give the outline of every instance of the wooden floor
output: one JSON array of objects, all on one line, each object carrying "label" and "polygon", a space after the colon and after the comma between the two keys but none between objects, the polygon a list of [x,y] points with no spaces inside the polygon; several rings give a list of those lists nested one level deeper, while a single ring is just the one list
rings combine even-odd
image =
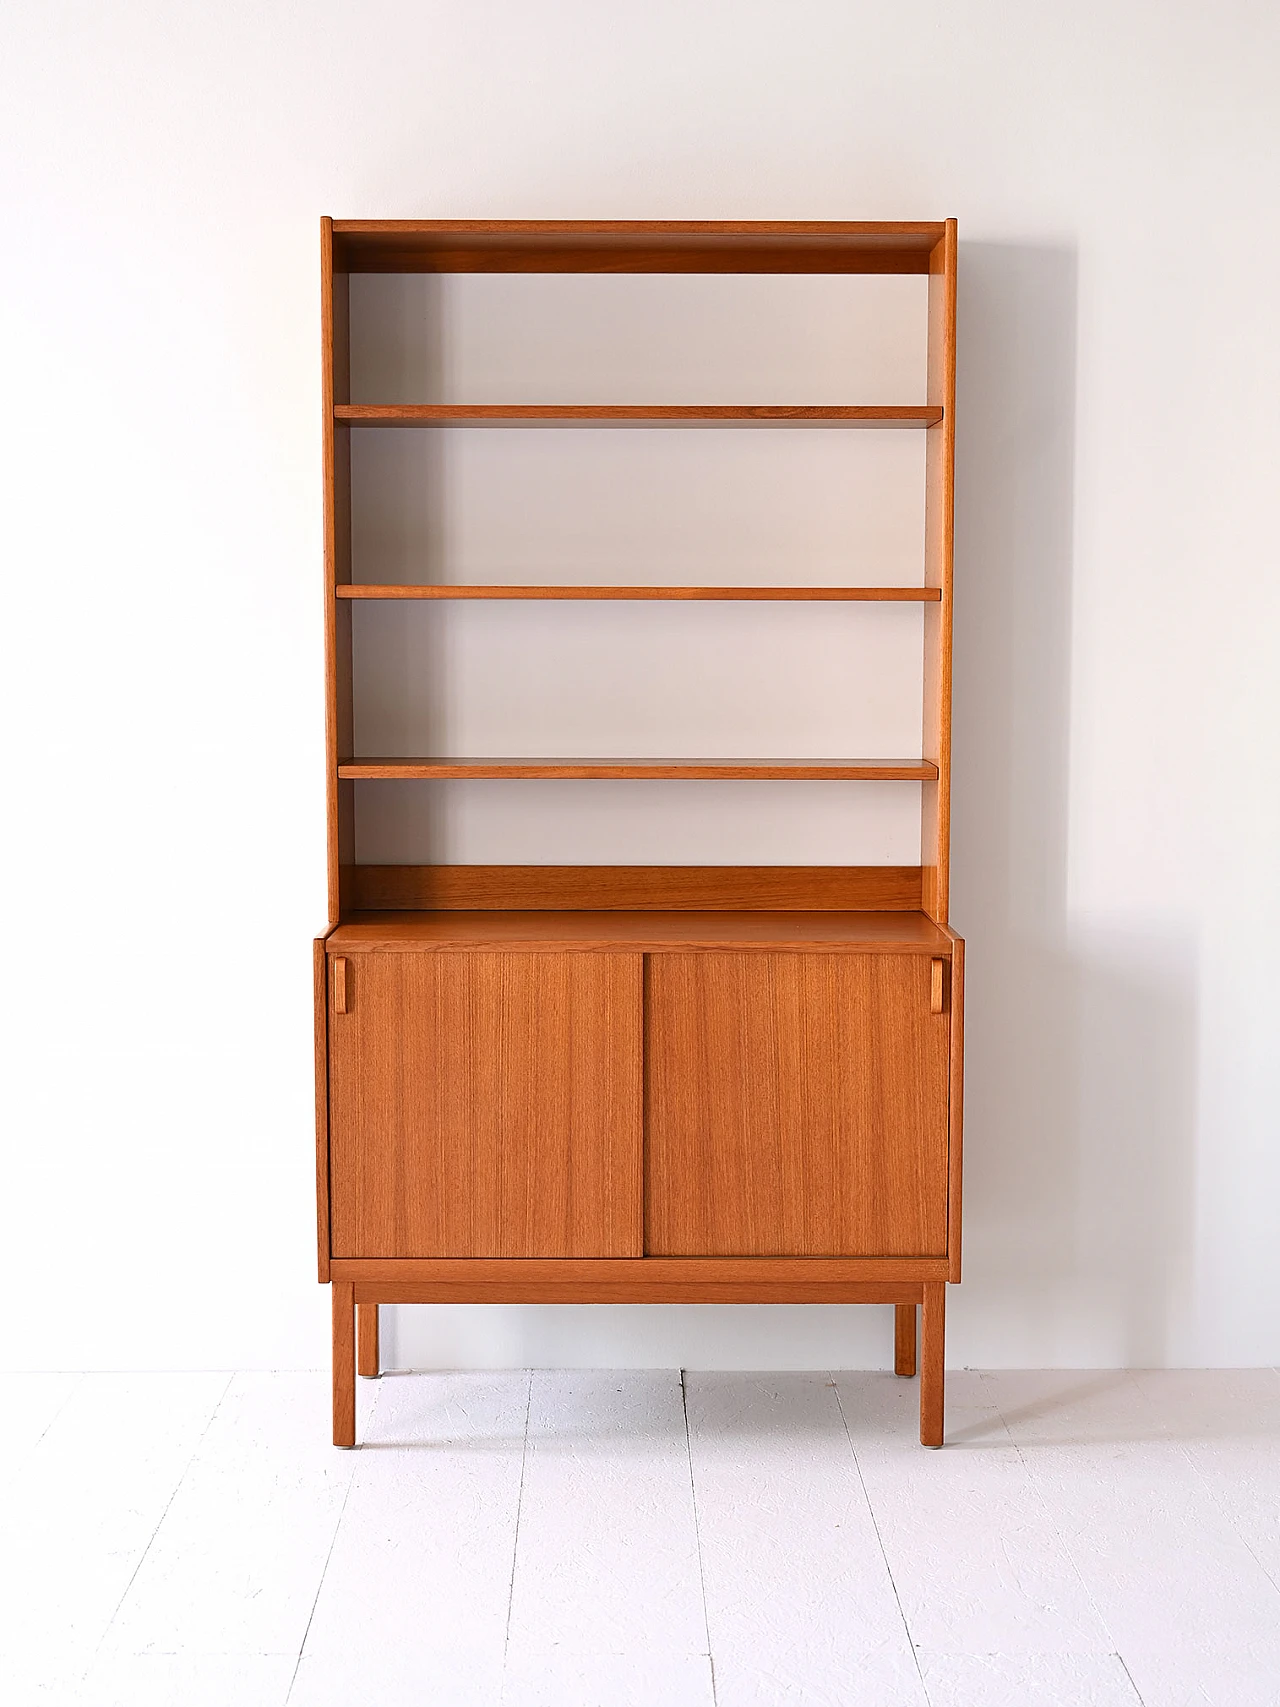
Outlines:
[{"label": "wooden floor", "polygon": [[343,1453],[329,1446],[327,1374],[0,1377],[0,1698],[16,1707],[49,1702],[119,1707],[408,1707],[771,1707],[867,1703],[877,1707],[1273,1707],[1280,1698],[1280,1373],[953,1373],[948,1380],[948,1448],[932,1453],[915,1444],[916,1383],[880,1373],[752,1375],[586,1371],[392,1375],[360,1384],[362,1449]]}]

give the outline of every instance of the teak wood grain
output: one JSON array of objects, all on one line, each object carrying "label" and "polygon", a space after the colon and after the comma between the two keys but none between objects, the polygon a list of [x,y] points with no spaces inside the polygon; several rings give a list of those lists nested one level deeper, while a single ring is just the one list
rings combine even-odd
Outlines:
[{"label": "teak wood grain", "polygon": [[327,944],[331,954],[356,955],[372,952],[511,950],[561,953],[579,950],[660,954],[693,950],[776,951],[933,956],[952,953],[952,936],[919,912],[824,912],[568,911],[441,910],[373,913],[349,920],[332,931]]},{"label": "teak wood grain", "polygon": [[930,962],[910,955],[726,955],[655,955],[646,964],[646,1251],[656,1255],[843,1255],[937,1257],[947,1254],[949,1019],[930,1013]]},{"label": "teak wood grain", "polygon": [[740,1302],[920,1303],[924,1281],[946,1277],[946,1262],[935,1260],[661,1258],[590,1260],[421,1260],[334,1260],[334,1278],[354,1282],[358,1302],[564,1302]]},{"label": "teak wood grain", "polygon": [[757,586],[502,584],[345,584],[335,588],[338,599],[367,600],[510,600],[797,602],[937,602],[942,595],[937,587],[884,586]]},{"label": "teak wood grain", "polygon": [[359,1375],[365,1378],[376,1378],[380,1373],[379,1322],[379,1307],[377,1303],[364,1303],[357,1300],[356,1309],[357,1365]]},{"label": "teak wood grain", "polygon": [[949,1282],[959,1283],[961,1279],[962,1233],[964,1058],[964,1010],[965,942],[947,927],[953,949],[949,970],[950,988],[949,1006],[951,1017],[949,1103],[949,1185],[948,1228]]},{"label": "teak wood grain", "polygon": [[355,1395],[355,1316],[354,1287],[351,1281],[336,1277],[331,1281],[332,1355],[332,1425],[334,1446],[354,1447],[356,1438]]},{"label": "teak wood grain", "polygon": [[895,1374],[902,1377],[913,1377],[916,1373],[917,1351],[917,1309],[915,1304],[897,1304],[895,1308],[895,1333],[894,1366]]},{"label": "teak wood grain", "polygon": [[433,272],[462,271],[728,273],[926,273],[931,252],[945,228],[938,222],[445,221],[334,220],[336,264],[349,271]]},{"label": "teak wood grain", "polygon": [[661,405],[441,404],[353,405],[335,404],[334,420],[351,427],[413,428],[418,427],[611,427],[778,427],[927,428],[941,420],[941,410],[934,405]]},{"label": "teak wood grain", "polygon": [[957,243],[956,221],[950,220],[930,259],[928,294],[927,385],[928,400],[942,410],[941,420],[926,433],[925,478],[925,583],[940,590],[939,602],[924,608],[924,682],[923,755],[934,763],[938,774],[922,790],[921,847],[925,908],[936,920],[946,923],[949,912],[953,553]]},{"label": "teak wood grain", "polygon": [[641,957],[634,954],[530,954],[477,952],[460,955],[368,953],[350,961],[347,1014],[329,1016],[331,1211],[334,1256],[622,1256],[639,1254],[641,1246]]},{"label": "teak wood grain", "polygon": [[926,1282],[923,1287],[921,1317],[920,1440],[922,1445],[935,1448],[943,1446],[944,1436],[945,1337],[946,1287],[944,1282]]},{"label": "teak wood grain", "polygon": [[314,1061],[315,1065],[316,1167],[316,1195],[318,1280],[324,1284],[330,1277],[329,1136],[328,1132],[327,959],[324,937],[313,940]]},{"label": "teak wood grain", "polygon": [[354,754],[354,729],[351,607],[335,598],[337,587],[351,581],[351,473],[349,428],[335,424],[335,408],[346,404],[350,394],[349,278],[335,263],[331,220],[324,219],[321,228],[322,264],[321,291],[322,354],[322,473],[325,598],[325,682],[327,770],[328,907],[330,924],[338,920],[346,903],[344,876],[355,862],[355,805],[352,785],[339,779],[338,766]]},{"label": "teak wood grain", "polygon": [[661,909],[800,911],[919,911],[921,907],[920,867],[598,866],[476,866],[465,865],[355,866],[352,876],[352,897],[355,910],[458,909]]},{"label": "teak wood grain", "polygon": [[937,777],[935,764],[916,760],[889,762],[830,760],[615,758],[523,758],[371,757],[338,764],[339,778],[355,780],[507,779],[512,780],[715,780],[924,781]]}]

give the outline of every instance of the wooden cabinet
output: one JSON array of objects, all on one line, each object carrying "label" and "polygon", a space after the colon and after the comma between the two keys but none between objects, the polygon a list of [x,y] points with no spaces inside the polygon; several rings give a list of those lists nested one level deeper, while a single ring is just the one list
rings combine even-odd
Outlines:
[{"label": "wooden cabinet", "polygon": [[[334,1442],[355,1444],[355,1373],[378,1374],[378,1306],[414,1302],[866,1302],[895,1307],[894,1370],[914,1376],[921,1314],[920,1439],[942,1445],[945,1286],[959,1281],[964,944],[949,925],[956,222],[786,223],[326,221],[322,222],[323,407],[329,927],[315,945],[318,1278],[332,1286]],[[879,751],[867,751],[853,729],[827,757],[765,757],[536,756],[545,741],[484,759],[429,743],[438,720],[361,750],[359,613],[373,613],[399,649],[415,601],[620,600],[710,604],[840,603],[853,621],[918,621],[919,722],[910,687]],[[437,544],[466,531],[431,521],[420,562],[364,563],[375,528],[353,526],[353,467],[370,474],[352,439],[384,427],[369,443],[497,426],[511,455],[521,433],[590,428],[705,431],[841,432],[850,457],[866,431],[924,435],[917,564],[878,565],[853,552],[846,586],[804,553],[779,554],[774,584],[685,585],[653,563],[646,585],[575,584],[567,564],[540,586],[455,579]],[[353,339],[353,274],[883,274],[910,281],[920,319],[916,395],[890,401],[599,404],[399,401],[448,362],[397,373],[381,281],[368,297],[387,321]],[[748,781],[770,791],[781,815],[794,787],[899,790],[918,821],[918,851],[900,863],[759,865],[377,864],[368,826],[385,825],[408,788],[448,789],[465,780],[620,789],[655,780],[712,788]],[[415,494],[415,515],[443,502],[432,475]],[[374,348],[375,366],[353,380],[353,355]],[[481,636],[494,605],[471,606]],[[544,637],[562,606],[542,604]]]},{"label": "wooden cabinet", "polygon": [[332,1250],[335,1257],[616,1257],[641,1255],[641,957],[611,954],[377,952],[332,958],[334,985],[341,985],[328,1035]]},{"label": "wooden cabinet", "polygon": [[646,985],[647,1051],[646,1250],[654,1254],[711,1256],[945,1257],[947,1251],[949,1018],[932,1010],[933,967],[944,962],[909,955],[704,953],[653,956]]}]

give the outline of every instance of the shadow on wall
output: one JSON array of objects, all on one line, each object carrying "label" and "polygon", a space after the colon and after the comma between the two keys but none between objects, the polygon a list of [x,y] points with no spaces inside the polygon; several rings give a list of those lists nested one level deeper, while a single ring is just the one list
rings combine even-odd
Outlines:
[{"label": "shadow on wall", "polygon": [[[948,1358],[951,1365],[1158,1365],[1178,1358],[1177,1311],[1191,1258],[1197,972],[1191,940],[1067,917],[1073,595],[1077,262],[1069,247],[962,243],[960,259],[953,921],[968,938],[965,1285],[952,1299]],[[388,1366],[579,1364],[761,1368],[882,1367],[892,1348],[891,1312],[853,1307],[625,1306],[625,1312],[571,1307],[384,1311]],[[431,572],[440,570],[443,472],[437,460],[399,501],[433,512],[385,510],[373,485],[357,518],[367,558],[390,580],[403,576],[404,540],[427,538]],[[422,385],[435,384],[438,337],[427,327]],[[377,351],[365,351],[366,372],[377,370]]]},{"label": "shadow on wall", "polygon": [[1070,248],[972,243],[961,245],[957,457],[953,922],[970,940],[967,992],[965,1286],[955,1299],[950,1362],[1160,1365],[1169,1358],[1179,1289],[1190,1263],[1195,1085],[1195,967],[1192,943],[1136,930],[1073,926],[1067,914],[1077,289],[1076,255]]}]

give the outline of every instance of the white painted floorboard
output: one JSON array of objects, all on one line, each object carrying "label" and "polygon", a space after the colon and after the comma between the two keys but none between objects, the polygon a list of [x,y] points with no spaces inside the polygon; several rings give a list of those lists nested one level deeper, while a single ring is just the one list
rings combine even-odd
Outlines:
[{"label": "white painted floorboard", "polygon": [[701,1707],[1280,1707],[1280,1372],[1262,1372],[955,1372],[948,1381],[948,1448],[937,1454],[915,1444],[917,1384],[879,1373],[749,1375],[563,1371],[391,1375],[359,1385],[359,1452],[329,1447],[327,1377],[316,1374],[0,1378],[0,1702],[11,1707]]},{"label": "white painted floorboard", "polygon": [[459,1707],[484,1707],[499,1700],[514,1565],[530,1379],[527,1371],[385,1376],[358,1386],[379,1396],[374,1416],[359,1433],[360,1451],[336,1454],[355,1464],[354,1479],[307,1634],[289,1707],[347,1707],[359,1703],[457,1703]]}]

